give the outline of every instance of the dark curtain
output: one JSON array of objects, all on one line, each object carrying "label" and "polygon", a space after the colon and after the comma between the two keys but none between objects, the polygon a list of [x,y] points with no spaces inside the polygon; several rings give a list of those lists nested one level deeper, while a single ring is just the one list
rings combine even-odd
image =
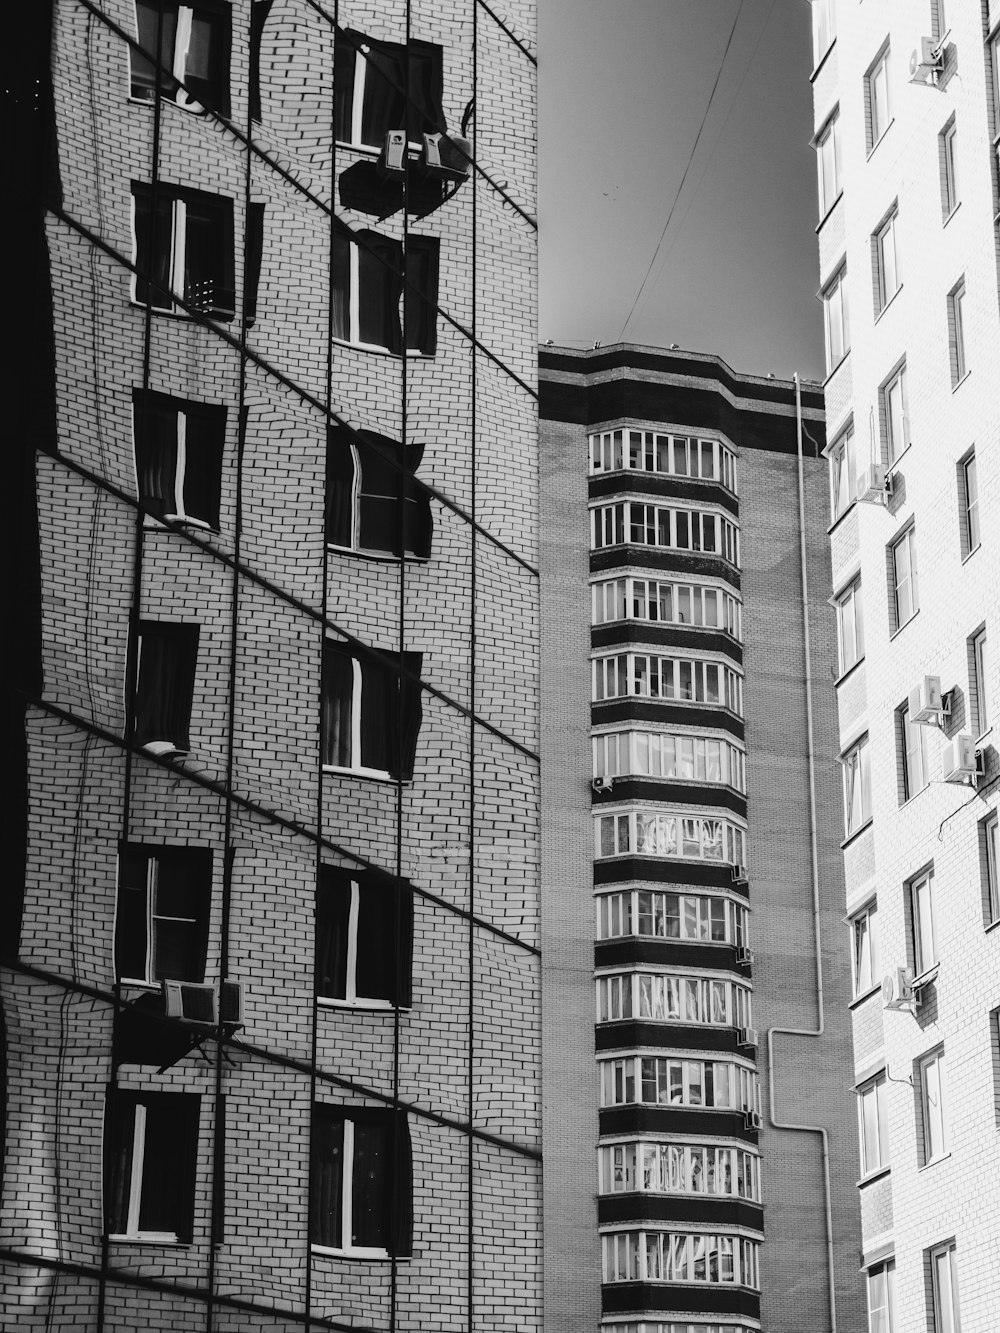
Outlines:
[{"label": "dark curtain", "polygon": [[412,780],[417,741],[422,718],[422,692],[419,678],[422,667],[422,653],[405,652],[401,655],[403,668],[415,675],[416,679],[400,678],[400,709],[401,719],[400,742],[400,777],[404,780]]},{"label": "dark curtain", "polygon": [[396,882],[392,879],[369,874],[359,879],[359,908],[356,947],[356,990],[359,997],[384,1000],[396,1004],[397,985],[396,912]]},{"label": "dark curtain", "polygon": [[354,1142],[352,1196],[352,1213],[353,1231],[351,1242],[354,1246],[383,1248],[392,1253],[392,1220],[393,1139],[391,1114],[366,1112],[354,1117]]},{"label": "dark curtain", "polygon": [[420,445],[407,445],[404,460],[408,475],[404,513],[404,550],[419,558],[429,558],[431,554],[433,523],[429,492],[416,482],[415,475],[423,458],[424,446]]},{"label": "dark curtain", "polygon": [[352,762],[351,745],[353,701],[353,658],[347,645],[327,640],[324,645],[322,676],[322,764],[340,767],[350,767]]},{"label": "dark curtain", "polygon": [[343,1116],[326,1107],[315,1106],[313,1112],[310,1188],[310,1230],[312,1243],[333,1248],[340,1248],[342,1244],[341,1223],[342,1213],[343,1157]]},{"label": "dark curtain", "polygon": [[198,626],[146,622],[140,622],[140,659],[135,702],[134,739],[139,745],[154,741],[168,741],[178,750],[187,750],[189,742],[188,734],[197,657]]},{"label": "dark curtain", "polygon": [[207,4],[203,1],[194,8],[191,39],[183,81],[191,96],[204,106],[209,107],[225,117],[230,117],[230,107],[231,9],[230,4]]},{"label": "dark curtain", "polygon": [[127,1230],[128,1204],[131,1180],[131,1162],[134,1127],[135,1096],[108,1087],[105,1114],[105,1175],[107,1190],[106,1227],[109,1234],[123,1234]]},{"label": "dark curtain", "polygon": [[365,88],[362,111],[361,142],[367,145],[381,147],[388,130],[405,128],[405,47],[395,44],[364,39],[366,54]]},{"label": "dark curtain", "polygon": [[352,877],[346,872],[322,865],[319,872],[316,901],[316,948],[315,971],[317,995],[335,999],[344,999],[346,995],[346,973]]},{"label": "dark curtain", "polygon": [[161,517],[176,510],[175,486],[177,466],[177,402],[159,394],[133,390],[133,424],[139,499],[155,516]]},{"label": "dark curtain", "polygon": [[334,131],[336,140],[343,142],[353,142],[352,119],[357,42],[363,40],[360,34],[345,30],[336,34],[335,43],[334,88]]},{"label": "dark curtain", "polygon": [[170,0],[162,0],[162,36],[158,47],[158,20],[161,8],[160,0],[136,0],[137,34],[139,45],[149,53],[148,57],[130,48],[131,72],[131,96],[152,101],[156,86],[155,59],[158,48],[160,53],[161,76],[160,83],[162,95],[173,98],[177,87],[172,71],[174,56],[178,5]]},{"label": "dark curtain", "polygon": [[136,300],[143,303],[149,300],[156,308],[171,308],[173,304],[170,288],[170,269],[173,195],[162,185],[157,186],[155,211],[151,189],[148,185],[132,184],[135,210],[136,256]]},{"label": "dark curtain", "polygon": [[212,852],[207,848],[165,848],[148,854],[157,856],[158,868],[154,909],[154,976],[156,980],[167,979],[203,983],[205,974],[211,880]]},{"label": "dark curtain", "polygon": [[398,1256],[409,1256],[412,1252],[413,1210],[412,1205],[412,1157],[407,1115],[402,1111],[393,1113],[394,1125],[394,1181],[391,1242],[389,1246],[390,1252]]},{"label": "dark curtain", "polygon": [[335,424],[329,428],[327,438],[326,513],[326,541],[334,545],[349,548],[352,544],[352,523],[354,500],[354,456],[351,446],[352,434]]},{"label": "dark curtain", "polygon": [[356,30],[346,29],[338,34],[335,63],[335,118],[337,139],[347,142],[355,140],[352,121],[356,59],[356,52],[361,48],[365,66],[365,82],[360,139],[366,145],[380,148],[388,130],[405,128],[410,141],[418,141],[424,132],[431,133],[446,129],[442,103],[443,85],[442,47],[421,41],[411,41],[408,46],[375,40]]},{"label": "dark curtain", "polygon": [[402,290],[402,248],[399,242],[374,231],[366,229],[358,232],[359,342],[383,347],[397,354],[403,351],[399,307]]},{"label": "dark curtain", "polygon": [[409,140],[419,142],[423,133],[433,133],[444,130],[446,126],[443,108],[443,76],[442,47],[421,41],[411,41],[409,45],[409,105],[407,109],[407,131]]},{"label": "dark curtain", "polygon": [[406,347],[433,356],[436,351],[439,243],[437,238],[410,235],[408,239],[405,266],[407,283],[405,293],[405,313]]},{"label": "dark curtain", "polygon": [[250,62],[249,83],[250,113],[252,121],[259,123],[262,119],[260,65],[260,60],[263,31],[274,0],[253,0],[250,22]]},{"label": "dark curtain", "polygon": [[[412,778],[417,737],[422,717],[421,694],[419,680],[411,681],[401,676],[397,668],[373,659],[362,659],[361,741],[363,766],[383,770],[406,781]],[[419,675],[422,664],[422,653],[402,653],[402,667]]]},{"label": "dark curtain", "polygon": [[226,1188],[226,1100],[224,1095],[220,1095],[215,1098],[215,1122],[213,1152],[212,1238],[214,1243],[222,1243],[225,1238]]},{"label": "dark curtain", "polygon": [[249,203],[246,223],[246,241],[244,257],[244,326],[249,327],[256,322],[259,285],[263,251],[265,205],[261,203]]},{"label": "dark curtain", "polygon": [[193,1094],[160,1093],[140,1096],[139,1100],[146,1106],[146,1126],[139,1222],[140,1230],[174,1232],[181,1241],[190,1241],[192,1234],[200,1097]]},{"label": "dark curtain", "polygon": [[402,446],[387,437],[368,432],[361,432],[371,443],[358,443],[358,453],[361,464],[361,478],[359,508],[359,546],[364,549],[398,553],[400,542],[399,504],[404,482],[402,470]]},{"label": "dark curtain", "polygon": [[116,976],[120,978],[144,979],[146,975],[147,925],[147,855],[138,848],[124,848],[121,853],[115,931],[115,962]]},{"label": "dark curtain", "polygon": [[350,336],[349,305],[350,270],[350,250],[351,242],[346,234],[337,232],[333,238],[331,298],[332,302],[331,327],[332,336],[348,342]]},{"label": "dark curtain", "polygon": [[219,524],[221,480],[226,421],[226,408],[220,405],[184,402],[183,407],[186,418],[186,458],[184,488],[184,508],[188,517],[199,519],[217,531]]},{"label": "dark curtain", "polygon": [[187,213],[184,285],[184,298],[197,309],[218,318],[232,318],[235,313],[233,200],[225,197],[187,191],[184,195]]}]

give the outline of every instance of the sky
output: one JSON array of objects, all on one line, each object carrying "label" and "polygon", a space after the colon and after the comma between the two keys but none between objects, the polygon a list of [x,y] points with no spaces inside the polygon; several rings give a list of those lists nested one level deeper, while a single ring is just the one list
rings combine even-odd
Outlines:
[{"label": "sky", "polygon": [[[815,296],[818,287],[816,171],[812,134],[810,5],[803,0],[539,0],[539,339],[579,347],[625,341],[717,353],[738,372],[823,378],[822,309]],[[698,134],[720,68],[722,74],[699,141]],[[729,55],[722,58],[737,14]]]}]

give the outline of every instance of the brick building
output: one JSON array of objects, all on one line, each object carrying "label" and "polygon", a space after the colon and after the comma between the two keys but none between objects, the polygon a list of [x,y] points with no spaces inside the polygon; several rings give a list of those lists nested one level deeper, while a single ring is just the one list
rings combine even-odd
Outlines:
[{"label": "brick building", "polygon": [[543,1042],[546,1333],[749,1333],[858,1332],[865,1321],[856,1270],[859,1231],[853,1187],[857,1129],[850,1095],[849,964],[842,947],[843,884],[834,691],[829,670],[836,638],[830,611],[822,393],[802,388],[799,434],[795,384],[734,373],[714,356],[623,345],[583,352],[543,347],[540,360],[542,564]]},{"label": "brick building", "polygon": [[996,536],[998,403],[995,368],[1000,341],[996,218],[1000,8],[969,2],[863,5],[816,0],[815,19],[815,140],[819,163],[819,251],[828,348],[827,406],[833,601],[839,626],[839,753],[844,769],[844,860],[854,996],[851,1007],[861,1148],[858,1186],[870,1328],[885,1333],[994,1331],[1000,1308],[1000,1234],[995,1185],[1000,1169],[1000,1046],[1000,955],[997,835],[996,671],[990,655],[998,593]]},{"label": "brick building", "polygon": [[528,0],[54,0],[14,14],[3,83],[13,96],[13,294],[26,319],[11,356],[11,618],[16,705],[6,717],[14,794],[3,813],[20,889],[5,900],[6,1145],[0,1243],[4,1266],[3,1327],[88,1330],[535,1329],[541,1324],[538,730],[533,4]]}]

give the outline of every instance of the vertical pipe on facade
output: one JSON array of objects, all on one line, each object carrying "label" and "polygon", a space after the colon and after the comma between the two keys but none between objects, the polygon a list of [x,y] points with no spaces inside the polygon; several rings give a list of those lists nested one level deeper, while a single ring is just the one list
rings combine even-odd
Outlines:
[{"label": "vertical pipe on facade", "polygon": [[815,1037],[822,1037],[825,1029],[825,1010],[821,942],[821,930],[814,730],[811,690],[812,685],[809,610],[801,389],[799,373],[793,375],[795,386],[797,448],[797,478],[804,659],[804,680],[806,715],[813,928],[816,971],[816,989],[819,1025],[814,1029],[783,1027],[773,1027],[768,1030],[769,1119],[773,1127],[784,1130],[817,1133],[821,1139],[824,1186],[824,1198],[830,1317],[830,1333],[837,1333],[834,1244],[828,1133],[825,1127],[778,1120],[774,1111],[774,1038],[776,1034]]},{"label": "vertical pipe on facade", "polygon": [[[467,1013],[468,1035],[467,1058],[468,1065],[467,1208],[466,1224],[468,1237],[467,1296],[469,1333],[474,1333],[474,1139],[473,1135],[475,1096],[474,1064],[475,996],[474,992],[475,838],[476,755],[475,712],[477,705],[476,682],[476,606],[477,550],[476,536],[477,498],[476,488],[477,332],[477,174],[474,168],[476,156],[476,121],[474,117],[471,144],[473,167],[471,174],[471,309],[469,313],[472,340],[470,344],[470,513],[472,521],[470,528],[470,700],[469,805],[470,811],[469,856],[468,979]],[[472,3],[472,51],[473,107],[477,91],[478,69],[478,6]]]}]

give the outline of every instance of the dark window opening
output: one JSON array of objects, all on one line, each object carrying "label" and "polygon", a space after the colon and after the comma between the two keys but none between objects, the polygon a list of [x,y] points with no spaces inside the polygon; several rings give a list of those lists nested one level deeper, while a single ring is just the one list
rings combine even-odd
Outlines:
[{"label": "dark window opening", "polygon": [[[412,779],[417,738],[422,718],[420,681],[401,674],[397,666],[372,658],[345,644],[327,640],[324,646],[322,693],[322,761],[325,766],[408,780]],[[418,678],[422,664],[421,653],[402,653],[400,667]]]},{"label": "dark window opening", "polygon": [[328,435],[326,530],[328,543],[347,549],[383,552],[398,555],[404,553],[427,559],[431,551],[432,523],[429,492],[416,484],[414,476],[423,455],[423,445],[404,446],[388,437],[369,431],[352,432],[333,426]]},{"label": "dark window opening", "polygon": [[151,984],[165,979],[197,983],[204,982],[211,889],[212,853],[207,849],[126,844],[121,851],[115,938],[116,977]]},{"label": "dark window opening", "polygon": [[250,54],[249,85],[250,115],[253,122],[259,123],[262,119],[260,64],[261,50],[264,28],[274,0],[253,0],[250,21]]},{"label": "dark window opening", "polygon": [[410,1140],[406,1114],[388,1109],[314,1107],[311,1176],[311,1236],[314,1244],[340,1250],[409,1255],[412,1248],[412,1170]]},{"label": "dark window opening", "polygon": [[226,412],[225,406],[197,403],[157,393],[134,390],[133,395],[133,416],[137,480],[140,502],[155,515],[218,530]]},{"label": "dark window opening", "polygon": [[189,729],[194,689],[199,630],[197,625],[142,621],[139,629],[138,662],[134,725],[134,738],[137,744],[150,747],[162,754],[187,752],[189,745]]},{"label": "dark window opening", "polygon": [[407,45],[374,40],[355,30],[345,29],[337,33],[335,60],[335,134],[338,141],[381,148],[387,131],[405,129],[409,143],[419,142],[423,134],[444,130],[442,47],[429,43],[413,40]]},{"label": "dark window opening", "polygon": [[134,299],[160,310],[174,311],[176,294],[196,310],[219,319],[232,319],[235,313],[233,201],[229,198],[157,183],[156,187],[133,181],[136,276],[134,282]]},{"label": "dark window opening", "polygon": [[264,215],[265,205],[261,203],[250,203],[247,213],[244,282],[244,325],[249,328],[255,323],[257,315],[257,305],[263,253],[264,233]]},{"label": "dark window opening", "polygon": [[106,1110],[106,1176],[108,1183],[108,1205],[107,1228],[109,1234],[130,1238],[190,1241],[192,1236],[200,1096],[176,1093],[141,1094],[122,1090],[110,1090]]},{"label": "dark window opening", "polygon": [[405,312],[405,348],[431,356],[436,353],[439,239],[412,235],[408,236],[405,264],[407,283],[404,293],[404,260],[402,244],[373,230],[354,232],[355,241],[342,234],[334,237],[333,270],[333,336],[357,345],[383,349],[398,354],[404,349],[402,308]]},{"label": "dark window opening", "polygon": [[226,117],[230,116],[230,86],[231,14],[229,5],[202,0],[193,5],[178,4],[172,0],[136,0],[138,42],[146,54],[131,49],[131,97],[143,100],[154,100],[157,83],[157,54],[159,50],[159,87],[161,96],[195,112],[207,107]]},{"label": "dark window opening", "polygon": [[320,868],[316,904],[316,987],[318,996],[349,1002],[379,1001],[405,1007],[411,1003],[413,912],[412,888],[406,883],[373,872],[355,874],[329,867]]}]

